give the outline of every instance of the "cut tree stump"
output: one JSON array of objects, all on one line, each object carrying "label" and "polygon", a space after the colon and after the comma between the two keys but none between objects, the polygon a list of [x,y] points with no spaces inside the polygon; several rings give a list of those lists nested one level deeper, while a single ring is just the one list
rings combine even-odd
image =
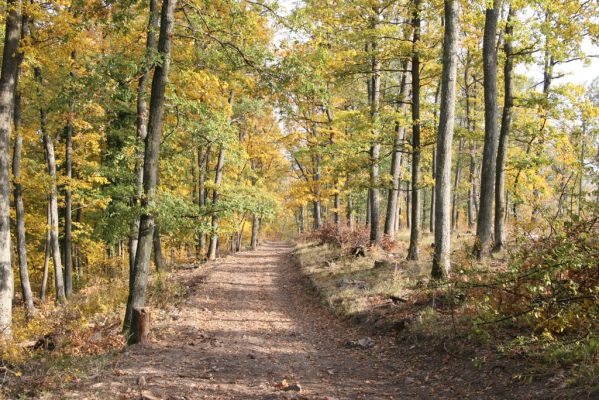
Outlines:
[{"label": "cut tree stump", "polygon": [[132,316],[132,325],[131,334],[129,337],[128,344],[130,345],[134,344],[147,345],[149,344],[150,318],[150,313],[149,309],[145,308],[134,308]]}]

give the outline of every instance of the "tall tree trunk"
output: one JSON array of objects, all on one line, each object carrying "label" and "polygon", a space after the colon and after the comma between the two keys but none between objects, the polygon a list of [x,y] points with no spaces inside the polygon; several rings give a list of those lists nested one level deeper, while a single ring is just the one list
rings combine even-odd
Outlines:
[{"label": "tall tree trunk", "polygon": [[21,37],[21,14],[22,2],[18,0],[8,0],[2,65],[0,76],[0,336],[11,337],[12,333],[11,327],[12,319],[12,303],[14,288],[14,282],[11,258],[10,211],[10,136],[12,125],[12,118],[17,77],[19,65],[18,49]]},{"label": "tall tree trunk", "polygon": [[[20,65],[23,59],[22,53],[18,53],[19,65],[16,76],[14,106],[14,113],[13,117],[15,134],[13,153],[13,158],[12,169],[14,192],[15,216],[17,251],[18,262],[21,286],[21,290],[25,307],[28,313],[31,314],[35,311],[33,300],[33,296],[30,284],[27,261],[25,217],[20,171],[21,169],[21,159],[23,140],[21,132],[21,96],[19,87]],[[25,16],[22,18],[23,25],[27,24]]]},{"label": "tall tree trunk", "polygon": [[355,226],[355,219],[354,212],[353,199],[351,193],[348,193],[347,204],[347,211],[346,213],[347,225],[350,230],[353,230]]},{"label": "tall tree trunk", "polygon": [[128,302],[124,325],[126,331],[130,331],[128,343],[137,343],[140,339],[139,327],[131,323],[134,309],[144,308],[154,230],[154,217],[148,207],[154,200],[157,187],[159,152],[164,120],[165,93],[170,65],[170,59],[174,21],[174,13],[176,0],[163,0],[162,5],[158,52],[163,62],[155,67],[152,83],[148,129],[145,144],[143,175],[142,213],[140,219],[140,225],[138,242],[132,279],[132,290]]},{"label": "tall tree trunk", "polygon": [[[379,126],[380,120],[381,75],[381,62],[377,53],[377,43],[373,41],[370,45],[371,57],[370,114],[370,121],[372,125],[372,134],[373,138],[371,143],[370,152],[370,213],[370,244],[377,246],[380,244],[380,204],[379,181],[379,168],[381,143],[380,142],[380,130]],[[380,11],[375,9],[375,15],[372,19],[372,30],[376,29],[378,25],[380,16]]]},{"label": "tall tree trunk", "polygon": [[72,192],[70,187],[72,176],[72,141],[73,131],[72,116],[70,116],[65,129],[65,175],[66,179],[64,196],[65,206],[64,246],[65,264],[64,278],[65,280],[65,294],[67,298],[71,296],[73,291],[72,284]]},{"label": "tall tree trunk", "polygon": [[302,234],[305,232],[305,224],[304,207],[302,204],[299,208],[299,233]]},{"label": "tall tree trunk", "polygon": [[458,224],[459,207],[458,202],[459,198],[458,193],[459,184],[461,177],[461,168],[462,170],[461,161],[461,157],[463,149],[463,140],[464,139],[460,138],[458,148],[457,159],[456,164],[454,181],[453,186],[452,204],[452,208],[451,227],[452,231],[456,229]]},{"label": "tall tree trunk", "polygon": [[431,274],[434,280],[449,275],[451,267],[450,259],[451,245],[450,213],[451,201],[451,168],[452,146],[455,116],[455,100],[457,69],[457,57],[459,36],[458,29],[458,0],[444,0],[445,14],[445,27],[443,47],[443,60],[439,127],[438,131],[436,160],[435,211],[434,254]]},{"label": "tall tree trunk", "polygon": [[419,243],[421,223],[420,192],[420,154],[421,150],[420,125],[420,60],[418,47],[420,40],[420,28],[421,24],[420,13],[421,0],[414,0],[414,8],[412,20],[413,36],[413,49],[411,74],[412,78],[412,154],[411,199],[412,204],[411,209],[411,222],[410,241],[407,260],[418,260],[419,256]]},{"label": "tall tree trunk", "polygon": [[[258,245],[259,224],[259,218],[257,214],[253,214],[252,221],[251,245],[251,250],[256,250]],[[303,206],[302,209],[303,211]]]},{"label": "tall tree trunk", "polygon": [[160,226],[156,223],[155,223],[153,235],[152,239],[153,243],[153,255],[155,268],[157,271],[164,270],[164,258],[162,248],[162,242],[160,232]]},{"label": "tall tree trunk", "polygon": [[485,27],[483,39],[483,57],[485,117],[485,134],[481,175],[479,209],[477,224],[477,234],[474,253],[478,258],[482,258],[489,254],[492,240],[493,222],[493,206],[495,187],[495,174],[498,140],[498,130],[497,121],[498,117],[497,100],[497,66],[496,35],[500,1],[494,0],[492,8],[487,8],[485,14]]},{"label": "tall tree trunk", "polygon": [[212,231],[210,241],[208,253],[208,260],[215,260],[217,256],[218,236],[218,232],[219,220],[216,208],[219,198],[219,188],[221,184],[223,175],[224,159],[225,152],[223,143],[219,148],[219,152],[215,176],[215,188],[213,192],[212,206],[213,206],[212,214],[211,231]]},{"label": "tall tree trunk", "polygon": [[[401,171],[403,143],[405,139],[405,128],[401,126],[399,122],[395,123],[395,136],[391,164],[392,187],[388,190],[388,198],[386,216],[384,230],[385,235],[393,237],[396,232],[396,221],[399,195],[400,173]],[[405,107],[407,91],[407,72],[403,72],[401,78],[399,100],[400,104],[400,109],[405,113]],[[404,62],[402,67],[404,70],[408,68],[408,63]]]},{"label": "tall tree trunk", "polygon": [[47,224],[46,231],[44,259],[43,270],[42,281],[40,289],[40,298],[43,302],[45,300],[47,291],[47,285],[49,272],[49,268],[51,239],[50,229],[51,223],[50,207],[48,201],[47,208]]},{"label": "tall tree trunk", "polygon": [[[47,165],[47,170],[51,183],[49,197],[48,196],[49,212],[50,245],[54,266],[54,276],[57,302],[62,303],[66,301],[59,240],[59,233],[58,228],[59,222],[58,213],[56,164],[54,145],[53,141],[47,130],[47,113],[44,107],[40,107],[40,129],[45,149]],[[37,66],[34,70],[36,80],[39,86],[38,91],[40,95],[42,91],[43,79],[41,69]]]},{"label": "tall tree trunk", "polygon": [[[147,135],[147,120],[148,122],[146,93],[152,67],[150,60],[157,48],[156,31],[159,25],[158,0],[150,0],[149,7],[149,17],[147,29],[146,46],[146,51],[143,62],[142,69],[143,72],[138,81],[137,94],[136,138],[139,148],[144,142]],[[140,218],[134,217],[131,222],[128,246],[129,250],[129,277],[133,276],[134,263],[138,244]],[[141,160],[142,156],[142,152],[138,151],[136,155],[135,169],[136,181],[136,195],[132,200],[132,204],[136,205],[143,194],[143,170]],[[132,286],[128,292],[132,293]],[[130,285],[134,281],[130,279]]]},{"label": "tall tree trunk", "polygon": [[[434,226],[435,204],[435,186],[433,185],[431,189],[431,202],[429,212],[429,232],[434,233]],[[433,181],[435,178],[436,156],[436,148],[434,145],[432,153],[432,166],[431,170]]]},{"label": "tall tree trunk", "polygon": [[334,206],[334,223],[337,231],[339,231],[341,227],[341,219],[340,215],[341,208],[340,195],[337,182],[335,182]]},{"label": "tall tree trunk", "polygon": [[505,231],[506,215],[505,168],[507,154],[508,140],[511,127],[513,102],[514,95],[513,72],[514,67],[512,41],[513,29],[512,20],[514,12],[510,6],[508,14],[505,36],[504,50],[506,58],[504,68],[504,103],[498,149],[495,182],[495,213],[494,226],[495,240],[494,251],[500,251],[505,247],[506,237]]}]

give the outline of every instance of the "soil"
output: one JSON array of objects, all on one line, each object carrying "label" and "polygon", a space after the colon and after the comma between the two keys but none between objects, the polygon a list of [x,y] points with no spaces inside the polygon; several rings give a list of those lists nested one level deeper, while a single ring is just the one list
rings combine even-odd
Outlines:
[{"label": "soil", "polygon": [[424,352],[420,346],[400,341],[390,335],[374,335],[363,328],[337,319],[324,307],[290,259],[291,245],[282,243],[266,243],[256,251],[239,253],[197,269],[182,271],[181,276],[189,290],[189,296],[176,310],[154,318],[152,344],[145,347],[133,346],[115,357],[111,365],[100,374],[80,383],[71,391],[53,394],[48,398],[87,399],[326,399],[410,399],[553,398],[550,392],[520,386],[512,382],[510,372],[504,371],[502,366],[485,370],[472,367],[472,361],[453,357],[450,353],[436,348]]}]

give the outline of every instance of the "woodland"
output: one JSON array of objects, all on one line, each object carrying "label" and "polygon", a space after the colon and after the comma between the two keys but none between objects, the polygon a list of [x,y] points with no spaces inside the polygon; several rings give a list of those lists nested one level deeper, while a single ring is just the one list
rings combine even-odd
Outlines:
[{"label": "woodland", "polygon": [[[585,0],[5,0],[0,7],[4,29],[0,72],[0,398],[83,398],[92,391],[64,395],[130,350],[154,347],[163,340],[158,327],[180,310],[188,310],[197,324],[212,323],[195,301],[203,296],[200,282],[211,293],[211,274],[229,279],[227,267],[240,285],[227,291],[255,285],[260,296],[247,295],[247,302],[262,301],[272,276],[286,276],[295,283],[273,284],[281,292],[292,286],[304,293],[293,298],[351,325],[346,332],[365,329],[369,337],[348,343],[354,351],[379,351],[383,336],[394,338],[404,365],[417,345],[422,371],[433,374],[439,353],[460,354],[472,371],[502,369],[497,373],[532,389],[512,395],[471,392],[472,398],[591,398],[599,394],[599,3]],[[301,396],[302,388],[278,377],[273,390]],[[379,392],[352,397],[342,390],[338,398],[405,398],[376,387]],[[206,393],[206,398],[262,398],[259,394]],[[121,398],[170,398],[164,389],[159,397],[142,391]],[[324,398],[314,386],[304,385],[305,397],[280,398]],[[153,361],[147,350],[131,350]],[[260,334],[276,335],[264,324]],[[437,398],[459,397],[456,393],[432,396]]]}]

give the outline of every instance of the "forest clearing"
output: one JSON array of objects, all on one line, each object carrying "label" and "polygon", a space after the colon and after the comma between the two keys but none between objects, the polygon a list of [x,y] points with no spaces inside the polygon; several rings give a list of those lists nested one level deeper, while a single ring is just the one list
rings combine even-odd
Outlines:
[{"label": "forest clearing", "polygon": [[584,399],[599,395],[599,2],[579,0],[214,0],[56,0],[52,2],[7,0],[0,7],[4,29],[0,83],[0,399],[329,399]]}]

